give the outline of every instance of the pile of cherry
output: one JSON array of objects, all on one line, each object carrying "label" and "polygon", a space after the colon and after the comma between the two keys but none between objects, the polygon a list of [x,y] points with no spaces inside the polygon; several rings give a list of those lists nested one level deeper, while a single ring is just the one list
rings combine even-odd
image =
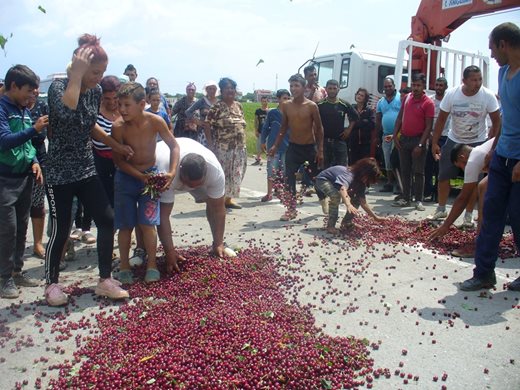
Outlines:
[{"label": "pile of cherry", "polygon": [[64,388],[165,388],[250,389],[269,388],[326,389],[349,388],[371,384],[375,370],[364,340],[324,336],[314,325],[314,320],[308,311],[288,303],[280,287],[285,282],[276,270],[275,262],[256,249],[243,250],[237,258],[223,260],[207,256],[207,248],[192,248],[182,273],[152,285],[136,284],[129,289],[133,300],[111,313],[105,311],[96,315],[99,331],[74,353],[74,360],[61,366],[59,378],[51,381],[50,386],[55,389]]},{"label": "pile of cherry", "polygon": [[[411,221],[396,217],[389,217],[385,222],[375,222],[364,215],[363,217],[356,217],[354,221],[355,226],[344,233],[345,239],[353,244],[364,245],[368,247],[378,244],[392,244],[390,245],[403,244],[413,246],[420,244],[425,248],[432,250],[440,254],[450,254],[453,250],[475,242],[476,236],[475,230],[462,230],[452,226],[447,234],[442,238],[432,241],[428,239],[429,235],[436,228],[430,221]],[[503,259],[518,256],[516,251],[512,234],[509,233],[504,235],[499,247],[499,257]]]}]

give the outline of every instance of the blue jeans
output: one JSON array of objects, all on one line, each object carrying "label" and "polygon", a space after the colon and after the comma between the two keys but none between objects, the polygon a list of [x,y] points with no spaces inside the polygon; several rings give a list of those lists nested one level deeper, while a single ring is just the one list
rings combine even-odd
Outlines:
[{"label": "blue jeans", "polygon": [[329,168],[329,167],[337,165],[341,165],[346,166],[348,158],[348,151],[347,142],[343,140],[339,139],[335,139],[325,138],[323,142],[324,154],[323,169]]},{"label": "blue jeans", "polygon": [[513,168],[520,160],[507,159],[503,157],[499,156],[495,153],[490,164],[488,178],[488,186],[484,200],[482,226],[476,242],[476,246],[474,276],[480,279],[486,279],[492,275],[498,255],[499,246],[503,233],[505,225],[507,212],[509,213],[511,226],[513,231],[515,242],[518,250],[520,247],[520,182],[512,182],[512,172]]}]

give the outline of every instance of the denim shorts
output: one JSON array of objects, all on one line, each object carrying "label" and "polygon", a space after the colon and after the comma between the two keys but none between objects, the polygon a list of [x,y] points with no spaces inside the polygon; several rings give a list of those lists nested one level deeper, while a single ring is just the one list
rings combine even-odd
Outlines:
[{"label": "denim shorts", "polygon": [[[115,229],[132,228],[138,224],[145,225],[152,225],[156,226],[160,224],[160,206],[159,199],[151,199],[149,195],[142,195],[144,187],[144,183],[140,180],[119,170],[115,172],[114,185],[115,189],[114,204],[114,225]],[[157,172],[157,168],[153,167],[146,171],[146,173]]]},{"label": "denim shorts", "polygon": [[267,156],[267,177],[271,179],[280,178],[285,177],[285,151],[281,152],[277,152],[274,156]]}]

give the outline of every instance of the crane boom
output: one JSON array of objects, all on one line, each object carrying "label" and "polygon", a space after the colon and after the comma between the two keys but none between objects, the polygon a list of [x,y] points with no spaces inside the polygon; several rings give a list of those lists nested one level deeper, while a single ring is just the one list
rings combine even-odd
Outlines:
[{"label": "crane boom", "polygon": [[[489,14],[498,11],[520,7],[520,0],[422,0],[419,6],[415,16],[412,17],[411,26],[411,34],[409,38],[416,42],[431,44],[441,47],[441,40],[447,38],[451,32],[452,32],[472,17],[479,15]],[[412,72],[418,72],[427,73],[428,63],[424,50],[416,47],[411,54],[412,58]],[[431,67],[435,59],[434,57],[430,63]],[[429,80],[431,85],[435,80]],[[434,72],[429,72],[432,76]]]}]

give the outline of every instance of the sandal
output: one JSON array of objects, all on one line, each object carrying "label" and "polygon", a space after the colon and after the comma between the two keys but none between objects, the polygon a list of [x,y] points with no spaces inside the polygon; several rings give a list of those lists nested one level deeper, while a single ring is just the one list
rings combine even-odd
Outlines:
[{"label": "sandal", "polygon": [[117,275],[117,279],[123,284],[133,284],[134,282],[133,274],[131,270],[120,270],[118,274]]},{"label": "sandal", "polygon": [[157,269],[149,268],[146,272],[145,277],[144,279],[145,283],[149,283],[156,282],[160,280],[160,273]]},{"label": "sandal", "polygon": [[295,211],[289,212],[289,211],[280,217],[280,221],[289,221],[295,219],[297,215],[297,212]]}]

